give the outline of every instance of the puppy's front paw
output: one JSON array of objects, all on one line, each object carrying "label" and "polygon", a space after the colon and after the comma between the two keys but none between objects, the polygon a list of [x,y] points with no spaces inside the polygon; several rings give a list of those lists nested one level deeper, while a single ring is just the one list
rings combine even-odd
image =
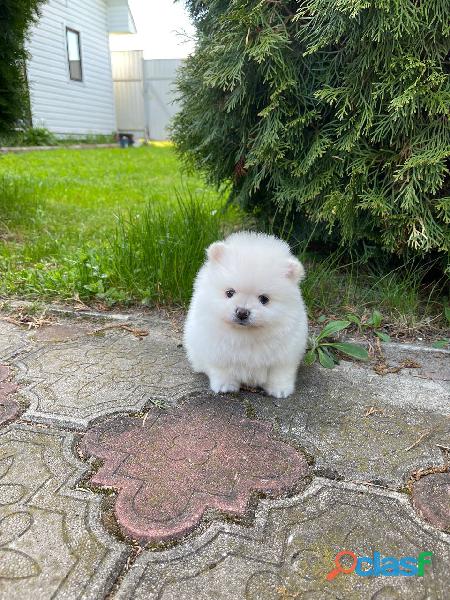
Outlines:
[{"label": "puppy's front paw", "polygon": [[283,386],[274,386],[266,387],[265,390],[268,395],[279,399],[286,398],[292,394],[294,390],[294,385],[285,385]]},{"label": "puppy's front paw", "polygon": [[210,381],[210,386],[211,390],[215,393],[222,393],[235,392],[239,391],[239,384],[233,382],[217,380],[213,380],[215,381]]},{"label": "puppy's front paw", "polygon": [[269,396],[273,396],[275,398],[286,398],[291,395],[294,390],[295,383],[291,381],[268,381],[266,385],[264,386],[264,390]]},{"label": "puppy's front paw", "polygon": [[275,366],[270,369],[268,378],[264,386],[264,389],[268,395],[278,398],[286,398],[294,392],[297,366],[295,363],[284,367]]},{"label": "puppy's front paw", "polygon": [[236,379],[231,371],[227,369],[211,368],[208,372],[209,381],[211,390],[215,393],[221,393],[234,392],[239,391],[240,386],[240,382]]}]

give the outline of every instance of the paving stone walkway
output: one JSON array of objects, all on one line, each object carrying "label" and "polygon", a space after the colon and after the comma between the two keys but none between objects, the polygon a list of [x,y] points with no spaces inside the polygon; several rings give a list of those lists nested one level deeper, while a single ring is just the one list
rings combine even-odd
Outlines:
[{"label": "paving stone walkway", "polygon": [[[410,364],[394,373],[376,374],[373,364],[342,363],[332,371],[314,366],[300,369],[295,395],[280,401],[249,390],[225,396],[211,395],[205,377],[192,373],[185,359],[179,329],[161,314],[113,316],[50,314],[52,322],[34,330],[0,319],[0,600],[68,599],[261,600],[394,599],[448,600],[450,577],[450,352],[397,344],[384,344],[384,360],[392,367]],[[335,567],[335,555],[344,549],[360,556],[418,557],[421,552],[433,553],[422,577],[393,575],[367,576],[340,572],[332,581],[325,578]]]},{"label": "paving stone walkway", "polygon": [[19,415],[20,411],[19,403],[15,400],[13,395],[17,390],[18,388],[16,384],[10,381],[12,377],[11,369],[5,365],[0,365],[0,427],[13,420]]}]

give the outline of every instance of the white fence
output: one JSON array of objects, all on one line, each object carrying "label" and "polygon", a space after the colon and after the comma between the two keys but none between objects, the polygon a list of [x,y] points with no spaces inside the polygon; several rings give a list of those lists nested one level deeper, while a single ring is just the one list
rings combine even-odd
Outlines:
[{"label": "white fence", "polygon": [[168,140],[168,126],[177,109],[174,86],[177,71],[183,60],[175,59],[144,60],[142,51],[125,51],[123,52],[112,52],[112,65],[117,121],[117,131],[125,133],[132,133],[136,137],[147,137],[153,140]]}]

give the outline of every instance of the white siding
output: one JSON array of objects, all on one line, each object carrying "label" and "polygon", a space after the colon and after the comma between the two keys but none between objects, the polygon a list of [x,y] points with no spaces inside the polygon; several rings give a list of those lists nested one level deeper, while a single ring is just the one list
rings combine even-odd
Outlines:
[{"label": "white siding", "polygon": [[[43,126],[57,134],[109,134],[116,130],[115,110],[108,33],[107,0],[49,0],[41,9],[42,16],[31,32],[28,48],[31,56],[27,67],[30,92],[33,122],[34,126]],[[69,76],[66,43],[66,26],[80,32],[83,78],[82,82],[70,80]]]},{"label": "white siding", "polygon": [[108,0],[108,29],[110,33],[128,33],[132,34],[136,32],[134,21],[128,5],[128,0]]}]

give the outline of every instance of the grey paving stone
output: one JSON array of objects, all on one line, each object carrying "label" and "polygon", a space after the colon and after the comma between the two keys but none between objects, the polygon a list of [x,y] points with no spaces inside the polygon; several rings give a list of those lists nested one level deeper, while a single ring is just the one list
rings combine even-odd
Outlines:
[{"label": "grey paving stone", "polygon": [[402,375],[414,378],[434,380],[444,382],[450,382],[450,355],[449,351],[444,349],[438,350],[429,345],[423,346],[417,346],[395,342],[381,345],[382,352],[388,365],[393,366],[399,366],[403,361],[407,361],[412,358],[419,366],[411,369],[402,369]]},{"label": "grey paving stone", "polygon": [[17,354],[27,346],[29,334],[26,330],[6,321],[0,320],[0,362],[9,360],[9,359]]},{"label": "grey paving stone", "polygon": [[[315,473],[348,481],[344,483],[317,478],[304,495],[280,501],[261,501],[253,526],[233,525],[223,517],[170,550],[143,552],[119,586],[118,598],[211,599],[279,600],[374,599],[444,600],[450,577],[443,567],[449,560],[449,536],[421,520],[408,503],[410,497],[368,486],[355,486],[350,482],[372,482],[400,490],[412,471],[442,464],[443,457],[437,445],[450,446],[450,353],[385,346],[385,356],[390,367],[410,358],[421,366],[380,377],[368,365],[344,362],[331,372],[317,366],[300,368],[296,392],[290,399],[278,400],[244,390],[233,397],[244,406],[247,417],[272,422],[281,438],[312,455]],[[192,374],[179,343],[180,334],[158,315],[128,319],[125,323],[149,330],[149,335],[140,340],[124,330],[111,329],[93,337],[89,332],[114,321],[99,323],[95,315],[88,319],[63,319],[34,333],[0,321],[0,358],[15,369],[16,380],[30,406],[22,417],[34,426],[14,424],[0,431],[0,599],[59,598],[102,598],[120,572],[131,549],[105,534],[100,524],[100,495],[73,488],[85,468],[71,453],[72,434],[56,431],[63,426],[83,430],[109,414],[139,412],[149,401],[177,404],[182,397],[186,403],[196,402],[190,398],[209,389],[205,377]],[[344,547],[362,555],[376,550],[396,556],[413,555],[426,550],[434,551],[433,565],[424,578],[366,578],[340,574],[331,586],[324,581],[336,553]],[[55,429],[39,428],[37,423],[49,424]],[[212,402],[225,402],[219,395]]]},{"label": "grey paving stone", "polygon": [[70,323],[51,325],[39,328],[32,336],[32,341],[45,342],[64,342],[78,339],[88,334],[89,330],[85,327],[76,324]]},{"label": "grey paving stone", "polygon": [[[290,439],[314,456],[316,472],[358,481],[378,481],[395,489],[404,484],[411,471],[441,463],[442,457],[436,443],[447,445],[450,438],[450,422],[442,418],[450,414],[450,354],[385,344],[383,348],[388,364],[395,366],[407,358],[416,361],[421,367],[383,376],[376,374],[369,365],[345,362],[330,371],[316,365],[300,369],[296,392],[290,399],[277,400],[255,393],[240,392],[236,397],[248,406],[249,414],[271,421]],[[111,329],[100,336],[80,335],[80,322],[67,320],[57,330],[54,325],[33,335],[32,345],[12,362],[18,369],[18,378],[22,391],[30,405],[23,419],[82,429],[109,414],[139,411],[149,400],[175,402],[184,395],[208,390],[207,378],[192,373],[170,323],[156,315],[132,323],[149,331],[149,335],[141,340],[126,332]],[[86,319],[82,326],[91,330],[99,326],[98,321]],[[71,325],[77,339],[69,339]],[[370,407],[374,407],[371,416],[364,416]]]},{"label": "grey paving stone", "polygon": [[[327,370],[315,365],[300,368],[296,391],[293,396],[284,400],[278,400],[255,394],[246,394],[244,399],[254,416],[274,422],[286,436],[314,456],[316,473],[342,477],[348,480],[377,482],[396,489],[406,482],[411,472],[424,467],[442,464],[442,454],[436,444],[450,445],[450,388],[447,382],[413,377],[410,369],[381,377],[366,366],[343,361],[334,370]],[[425,364],[429,357],[415,354],[415,358]],[[365,417],[370,407],[374,407],[374,413]]]},{"label": "grey paving stone", "polygon": [[72,434],[57,433],[16,424],[0,431],[0,598],[10,600],[42,600],[49,599],[66,600],[103,598],[129,555],[129,549],[106,534],[100,526],[99,498],[91,492],[73,488],[87,467],[74,458],[71,452]]},{"label": "grey paving stone", "polygon": [[[116,329],[106,330],[100,335],[89,335],[79,336],[79,328],[75,329],[78,339],[67,341],[67,331],[54,342],[52,336],[46,341],[36,340],[32,349],[24,353],[12,363],[18,368],[17,380],[21,386],[21,392],[31,404],[23,417],[27,421],[51,423],[84,430],[91,423],[106,415],[118,413],[139,411],[148,401],[163,402],[173,402],[188,393],[207,389],[206,381],[192,373],[185,359],[183,349],[178,347],[178,339],[170,334],[170,329],[164,322],[153,320],[142,324],[149,332],[149,336],[139,339],[128,332]],[[91,330],[100,326],[97,322],[91,324]]]},{"label": "grey paving stone", "polygon": [[[130,568],[117,594],[118,600],[192,600],[241,600],[302,600],[351,599],[390,600],[445,600],[449,582],[450,537],[432,530],[417,519],[406,497],[397,493],[363,489],[359,486],[317,479],[302,496],[280,501],[261,503],[254,528],[247,529],[231,524],[216,524],[202,536],[181,547],[161,552],[144,552]],[[416,556],[423,551],[433,551],[432,566],[426,567],[424,577],[362,577],[355,574],[340,574],[331,582],[326,581],[326,576],[334,567],[334,556],[343,549],[352,551],[358,556],[370,556],[377,550],[384,556]]]},{"label": "grey paving stone", "polygon": [[14,399],[14,395],[17,390],[16,384],[11,379],[11,373],[10,368],[0,364],[0,428],[7,423],[15,419],[19,416],[21,409],[19,404]]}]

